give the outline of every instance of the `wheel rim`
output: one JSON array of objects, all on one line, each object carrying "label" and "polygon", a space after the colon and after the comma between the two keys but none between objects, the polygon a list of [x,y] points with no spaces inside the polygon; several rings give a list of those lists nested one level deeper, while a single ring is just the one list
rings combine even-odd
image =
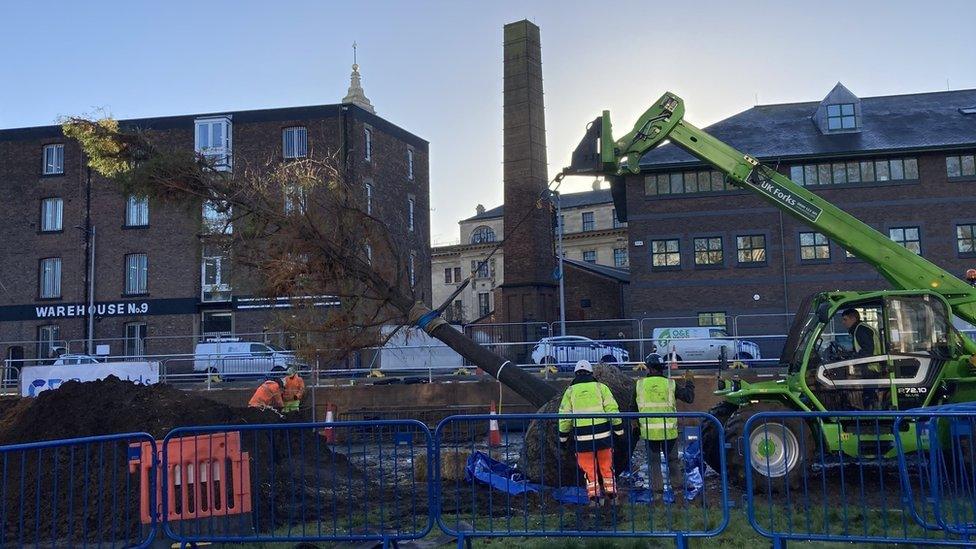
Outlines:
[{"label": "wheel rim", "polygon": [[788,425],[780,424],[763,424],[755,429],[750,436],[750,456],[753,469],[764,476],[775,478],[784,476],[795,468],[799,460],[799,444],[797,438]]}]

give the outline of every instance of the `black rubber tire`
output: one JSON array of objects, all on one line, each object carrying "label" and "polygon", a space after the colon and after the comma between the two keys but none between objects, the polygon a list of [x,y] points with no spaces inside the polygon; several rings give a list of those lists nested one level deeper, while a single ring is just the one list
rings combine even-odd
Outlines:
[{"label": "black rubber tire", "polygon": [[[706,464],[714,470],[719,472],[721,461],[721,453],[725,451],[724,446],[724,441],[719,439],[719,433],[715,424],[711,421],[705,421],[702,429],[701,442],[702,454]],[[739,406],[726,401],[722,401],[710,409],[708,413],[714,416],[724,427],[726,423]]]},{"label": "black rubber tire", "polygon": [[616,364],[617,360],[615,356],[609,355],[608,355],[601,358],[601,362],[605,364]]},{"label": "black rubber tire", "polygon": [[280,373],[285,371],[286,370],[284,367],[280,366],[274,366],[271,370],[272,373]]},{"label": "black rubber tire", "polygon": [[540,364],[547,365],[552,364],[556,364],[557,362],[555,358],[551,356],[544,356],[541,361]]},{"label": "black rubber tire", "polygon": [[[793,410],[778,402],[761,402],[741,407],[730,417],[726,424],[726,440],[731,446],[726,455],[726,460],[729,482],[740,489],[746,489],[746,475],[752,474],[752,485],[754,493],[778,493],[802,489],[805,475],[809,483],[812,479],[808,472],[810,467],[816,460],[818,446],[813,435],[813,430],[799,418],[790,418],[779,420],[770,420],[769,424],[771,429],[781,430],[785,427],[798,441],[797,463],[782,476],[770,477],[757,470],[751,465],[746,470],[745,452],[749,451],[749,444],[744,439],[744,427],[749,418],[761,412],[788,412]],[[753,432],[757,430],[758,425],[753,425]]]},{"label": "black rubber tire", "polygon": [[734,360],[739,360],[743,361],[752,360],[754,357],[749,353],[739,353],[735,355]]}]

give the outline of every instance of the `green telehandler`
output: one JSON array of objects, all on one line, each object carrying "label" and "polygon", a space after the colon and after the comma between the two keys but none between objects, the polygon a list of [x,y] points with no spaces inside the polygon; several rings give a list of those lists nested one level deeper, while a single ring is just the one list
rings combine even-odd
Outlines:
[{"label": "green telehandler", "polygon": [[[889,458],[897,456],[896,436],[905,452],[919,451],[927,438],[916,436],[916,424],[905,420],[896,434],[891,427],[894,421],[860,422],[839,417],[806,420],[797,417],[757,426],[744,441],[744,424],[752,415],[765,411],[901,410],[976,401],[976,343],[953,327],[953,315],[976,325],[976,288],[916,254],[773,169],[684,121],[684,101],[668,92],[640,117],[633,130],[615,141],[608,110],[591,123],[563,175],[596,175],[608,178],[615,199],[625,196],[625,174],[638,174],[640,157],[666,140],[716,168],[735,187],[754,192],[779,209],[809,225],[879,271],[892,284],[893,290],[820,292],[806,298],[797,311],[778,365],[786,370],[786,379],[754,383],[720,378],[717,392],[724,401],[710,411],[725,425],[725,441],[718,440],[717,430],[707,425],[703,434],[705,460],[716,468],[723,447],[729,447],[727,467],[732,481],[741,486],[751,473],[759,486],[772,485],[768,478],[775,477],[777,485],[796,487],[802,480],[801,470],[814,464],[818,450],[858,458]],[[871,353],[857,353],[843,321],[844,312],[870,327],[877,343]],[[752,471],[745,471],[745,452],[751,452]],[[618,217],[627,220],[623,202],[618,200]]]}]

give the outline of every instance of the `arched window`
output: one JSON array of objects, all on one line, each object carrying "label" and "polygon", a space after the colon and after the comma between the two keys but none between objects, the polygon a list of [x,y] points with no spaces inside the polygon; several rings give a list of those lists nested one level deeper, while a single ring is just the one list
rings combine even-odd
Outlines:
[{"label": "arched window", "polygon": [[488,243],[496,241],[495,233],[492,228],[485,226],[478,227],[472,232],[470,240],[471,244]]}]

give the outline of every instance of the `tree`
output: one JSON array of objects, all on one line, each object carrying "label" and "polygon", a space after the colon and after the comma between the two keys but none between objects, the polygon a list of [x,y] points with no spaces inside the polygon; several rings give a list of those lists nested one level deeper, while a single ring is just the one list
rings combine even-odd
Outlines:
[{"label": "tree", "polygon": [[346,176],[339,151],[310,151],[307,158],[288,160],[233,157],[233,170],[222,169],[228,159],[196,152],[174,143],[166,134],[122,125],[110,118],[94,119],[76,117],[63,121],[64,134],[79,141],[93,170],[117,184],[123,193],[147,196],[159,202],[184,205],[198,213],[203,203],[215,214],[210,219],[224,224],[211,229],[210,245],[226,247],[243,278],[252,283],[254,294],[290,301],[291,307],[279,320],[287,331],[309,335],[297,341],[299,352],[326,349],[336,358],[358,349],[383,343],[380,326],[420,324],[432,335],[538,407],[555,397],[557,391],[540,379],[509,364],[506,359],[480,346],[432,313],[413,288],[413,258],[405,252],[404,243],[390,232],[384,220],[367,211],[363,190]]}]

